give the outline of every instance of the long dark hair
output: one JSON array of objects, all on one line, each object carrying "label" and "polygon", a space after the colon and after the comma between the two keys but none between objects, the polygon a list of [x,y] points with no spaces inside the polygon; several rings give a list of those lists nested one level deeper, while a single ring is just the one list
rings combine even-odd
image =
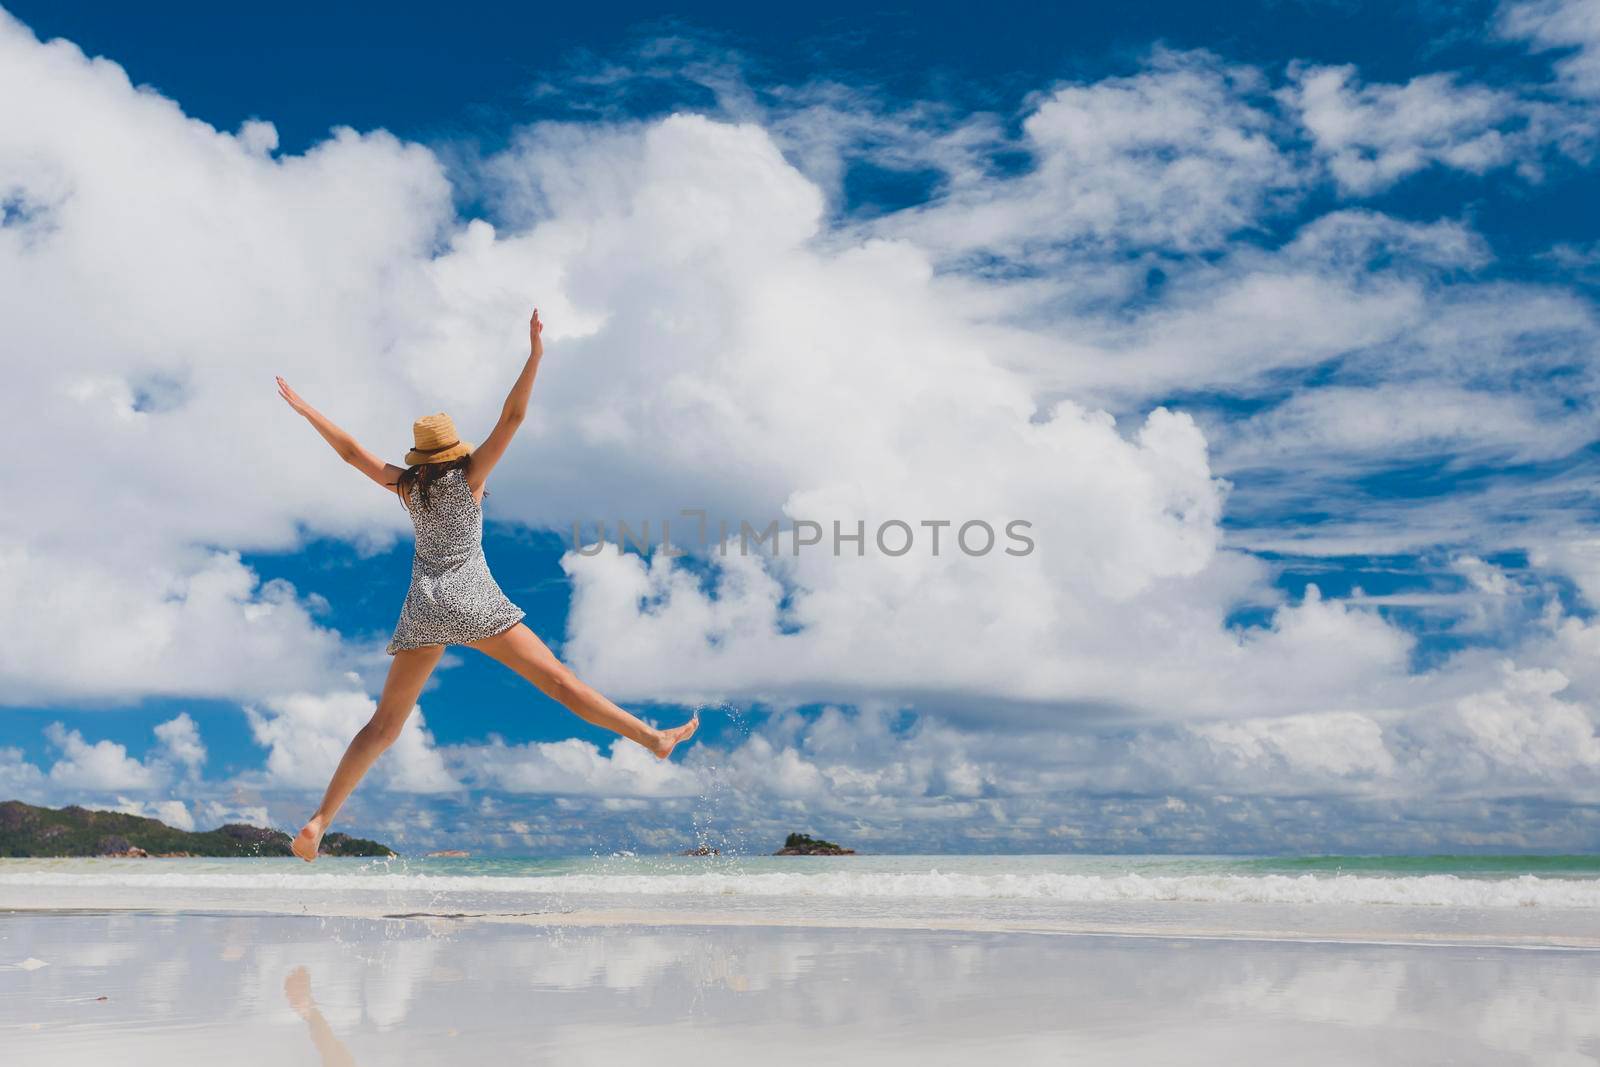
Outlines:
[{"label": "long dark hair", "polygon": [[[425,508],[430,505],[430,492],[434,484],[451,471],[458,469],[465,471],[471,467],[471,453],[446,462],[414,464],[408,468],[396,479],[402,505],[407,506],[413,486],[417,488],[421,506]],[[489,495],[489,491],[485,489],[484,496]]]}]

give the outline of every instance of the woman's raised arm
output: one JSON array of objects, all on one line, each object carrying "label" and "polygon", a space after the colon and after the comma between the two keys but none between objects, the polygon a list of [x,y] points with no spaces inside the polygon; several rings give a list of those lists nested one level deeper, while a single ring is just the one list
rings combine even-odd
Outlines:
[{"label": "woman's raised arm", "polygon": [[404,468],[387,463],[363,447],[354,438],[301,398],[280,375],[276,379],[280,394],[295,411],[306,418],[342,459],[354,466],[381,486],[392,490]]},{"label": "woman's raised arm", "polygon": [[542,325],[536,307],[529,322],[530,354],[519,376],[505,400],[500,417],[492,431],[474,451],[468,469],[468,484],[475,490],[484,485],[490,472],[500,459],[527,414],[532,386],[543,354]]}]

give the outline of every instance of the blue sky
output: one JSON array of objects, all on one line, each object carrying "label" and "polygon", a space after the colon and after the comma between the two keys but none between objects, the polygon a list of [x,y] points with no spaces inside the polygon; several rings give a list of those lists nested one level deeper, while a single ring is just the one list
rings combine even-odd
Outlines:
[{"label": "blue sky", "polygon": [[[553,324],[533,420],[491,489],[485,546],[495,574],[537,632],[603,690],[659,721],[707,705],[703,734],[678,768],[652,768],[475,653],[454,651],[423,695],[420,727],[346,809],[346,827],[420,846],[523,852],[655,847],[810,827],[879,848],[1317,851],[1594,848],[1596,647],[1595,186],[1600,20],[1591,3],[1489,4],[1094,5],[808,9],[780,20],[745,4],[660,11],[310,7],[258,17],[181,4],[156,20],[115,5],[10,5],[3,46],[41,108],[0,130],[1,257],[15,302],[7,348],[37,417],[71,439],[71,467],[33,484],[50,518],[0,522],[2,588],[27,636],[0,666],[0,790],[50,803],[89,799],[203,824],[234,817],[294,824],[381,682],[410,559],[406,521],[267,392],[275,372],[393,461],[416,414],[447,407],[469,428],[489,420],[514,376],[527,304]],[[1042,543],[1033,559],[686,561],[568,554],[571,521],[674,516],[684,506],[738,518],[1027,517]]]}]

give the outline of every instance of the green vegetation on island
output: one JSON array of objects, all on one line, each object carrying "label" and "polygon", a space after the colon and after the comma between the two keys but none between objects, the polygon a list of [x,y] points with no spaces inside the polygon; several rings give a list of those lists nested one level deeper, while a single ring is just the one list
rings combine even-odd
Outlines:
[{"label": "green vegetation on island", "polygon": [[[23,858],[105,856],[142,857],[291,857],[290,836],[282,831],[241,824],[227,824],[210,831],[194,832],[176,829],[154,819],[117,812],[94,811],[75,805],[56,810],[9,800],[0,804],[0,857]],[[319,856],[388,857],[398,853],[379,843],[331,831],[323,837]]]},{"label": "green vegetation on island", "polygon": [[831,842],[800,833],[789,833],[783,847],[775,852],[774,855],[854,855],[856,850],[843,847]]}]

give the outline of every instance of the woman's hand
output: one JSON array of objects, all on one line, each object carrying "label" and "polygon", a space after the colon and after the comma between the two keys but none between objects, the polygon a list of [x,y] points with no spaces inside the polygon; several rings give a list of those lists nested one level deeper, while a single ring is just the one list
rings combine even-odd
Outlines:
[{"label": "woman's hand", "polygon": [[542,337],[541,337],[543,325],[540,321],[537,308],[534,308],[529,326],[530,336],[530,354],[535,357],[541,357],[543,352]]},{"label": "woman's hand", "polygon": [[294,410],[303,416],[310,410],[310,405],[301,398],[280,375],[275,377],[279,388],[279,393]]}]

